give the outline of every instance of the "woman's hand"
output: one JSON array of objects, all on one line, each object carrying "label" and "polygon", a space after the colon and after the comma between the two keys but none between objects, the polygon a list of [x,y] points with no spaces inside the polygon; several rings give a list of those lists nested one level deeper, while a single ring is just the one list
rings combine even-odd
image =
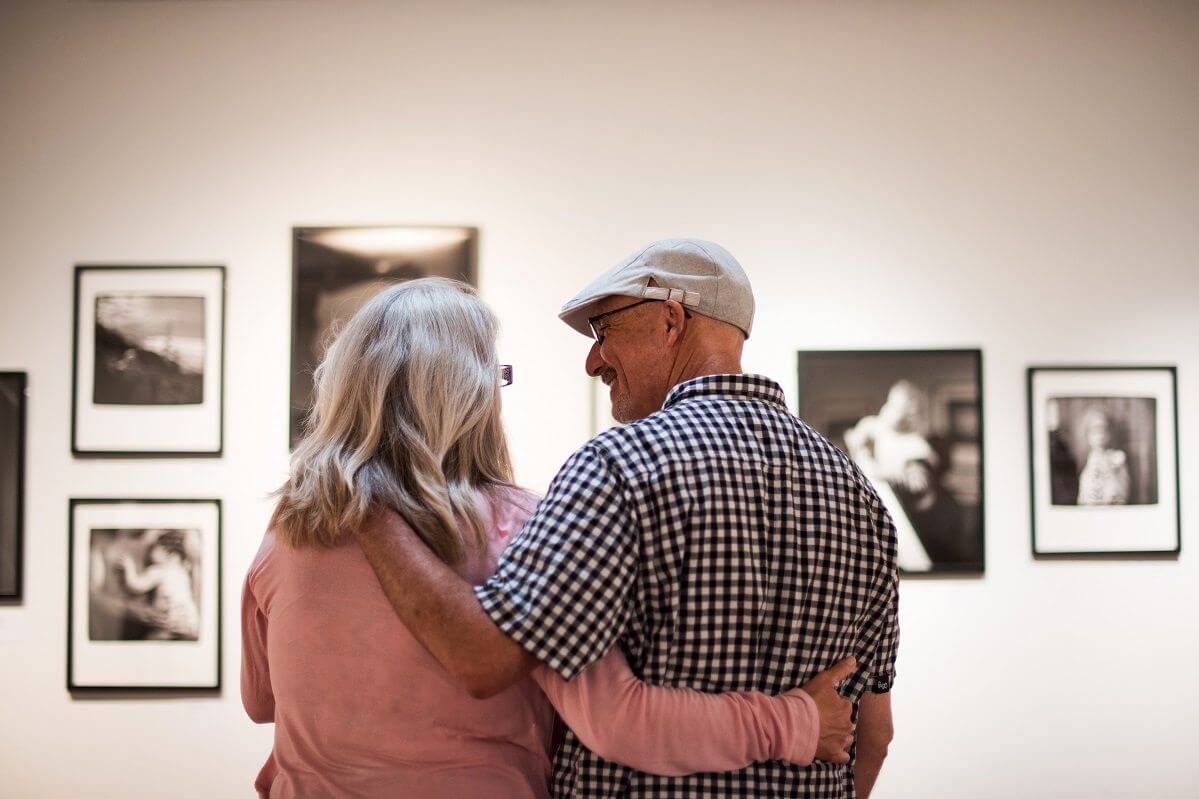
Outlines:
[{"label": "woman's hand", "polygon": [[843,659],[813,678],[801,688],[792,690],[789,694],[802,691],[808,694],[814,701],[818,709],[820,730],[815,759],[838,764],[849,763],[848,751],[854,741],[854,729],[852,721],[852,703],[837,692],[838,685],[853,674],[857,667],[856,659],[851,656]]}]

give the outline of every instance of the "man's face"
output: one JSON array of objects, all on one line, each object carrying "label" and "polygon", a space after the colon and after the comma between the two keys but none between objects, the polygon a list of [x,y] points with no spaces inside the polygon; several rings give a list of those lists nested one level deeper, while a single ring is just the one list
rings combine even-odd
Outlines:
[{"label": "man's face", "polygon": [[667,391],[670,365],[669,350],[665,345],[662,320],[663,303],[651,302],[631,308],[639,300],[622,296],[606,298],[595,306],[591,318],[629,307],[600,321],[602,342],[593,343],[586,361],[586,370],[589,375],[600,377],[609,388],[613,417],[620,422],[628,422],[645,417],[660,409]]}]

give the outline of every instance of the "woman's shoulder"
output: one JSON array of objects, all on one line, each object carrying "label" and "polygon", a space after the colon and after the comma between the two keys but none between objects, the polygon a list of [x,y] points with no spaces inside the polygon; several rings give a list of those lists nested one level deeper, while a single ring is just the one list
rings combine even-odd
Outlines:
[{"label": "woman's shoulder", "polygon": [[275,571],[293,564],[305,562],[319,557],[322,553],[335,551],[309,546],[297,546],[289,542],[287,534],[269,526],[264,533],[259,548],[248,569],[248,578],[252,580],[263,574]]},{"label": "woman's shoulder", "polygon": [[510,506],[531,512],[540,501],[541,497],[535,493],[519,486],[513,485],[497,485],[489,488],[486,492],[492,503],[498,506]]},{"label": "woman's shoulder", "polygon": [[[494,511],[494,515],[499,528],[509,528],[514,526],[519,530],[533,513],[540,501],[540,496],[519,486],[509,485],[493,487],[489,492]],[[513,532],[511,529],[503,532]]]},{"label": "woman's shoulder", "polygon": [[274,529],[268,528],[264,533],[261,543],[247,571],[247,576],[250,580],[263,571],[274,558],[277,550],[281,545]]}]

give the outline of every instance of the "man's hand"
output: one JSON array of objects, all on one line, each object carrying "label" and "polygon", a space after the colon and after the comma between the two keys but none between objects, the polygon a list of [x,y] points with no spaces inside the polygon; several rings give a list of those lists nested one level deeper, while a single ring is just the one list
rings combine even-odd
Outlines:
[{"label": "man's hand", "polygon": [[813,678],[800,689],[806,693],[814,700],[818,710],[820,730],[815,759],[838,764],[845,764],[849,762],[848,750],[853,743],[854,729],[852,722],[852,703],[838,694],[837,689],[839,684],[853,674],[857,667],[856,659],[851,656],[843,659]]}]

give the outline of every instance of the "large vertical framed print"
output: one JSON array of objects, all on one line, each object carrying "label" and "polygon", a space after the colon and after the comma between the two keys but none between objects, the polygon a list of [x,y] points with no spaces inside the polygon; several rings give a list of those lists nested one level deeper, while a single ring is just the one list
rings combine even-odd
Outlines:
[{"label": "large vertical framed print", "polygon": [[221,502],[214,499],[72,499],[69,504],[70,523],[68,577],[68,691],[96,690],[219,691],[221,684],[220,572],[221,568]]},{"label": "large vertical framed print", "polygon": [[1033,555],[1040,557],[1102,555],[1174,555],[1180,552],[1180,498],[1176,369],[1171,366],[1035,366],[1028,368],[1028,406]]},{"label": "large vertical framed print", "polygon": [[436,276],[451,278],[476,286],[477,228],[470,227],[425,226],[362,226],[354,227],[298,227],[293,229],[293,273],[291,375],[289,440],[292,447],[301,439],[312,402],[313,376],[332,337],[343,323],[380,291],[400,281]]},{"label": "large vertical framed print", "polygon": [[72,452],[78,456],[220,456],[223,445],[223,397],[225,270],[223,266],[133,266],[79,265],[75,272],[75,311],[72,422]]},{"label": "large vertical framed print", "polygon": [[18,600],[22,598],[25,441],[27,375],[22,372],[0,372],[0,600]]},{"label": "large vertical framed print", "polygon": [[981,574],[984,570],[984,503],[982,357],[980,349],[959,350],[851,351],[801,351],[798,356],[799,416],[855,461],[875,488],[893,518],[897,533],[897,564],[902,574]]}]

